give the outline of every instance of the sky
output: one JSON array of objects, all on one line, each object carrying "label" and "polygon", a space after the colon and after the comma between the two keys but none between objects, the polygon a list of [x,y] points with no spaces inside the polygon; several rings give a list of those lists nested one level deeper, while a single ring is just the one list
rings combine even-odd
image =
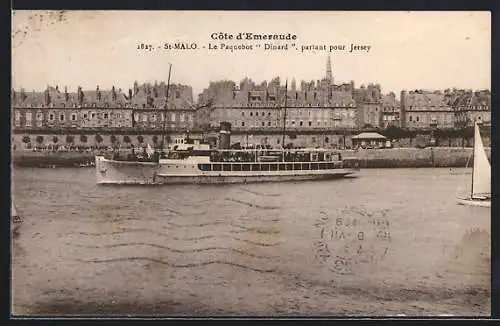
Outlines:
[{"label": "sky", "polygon": [[[331,56],[333,77],[337,83],[354,81],[356,86],[378,83],[384,92],[418,89],[442,90],[447,88],[490,89],[491,69],[491,20],[489,12],[334,12],[322,12],[156,11],[12,11],[12,84],[14,88],[41,91],[49,85],[74,91],[81,85],[84,89],[95,89],[98,84],[101,89],[122,88],[126,93],[136,79],[139,83],[167,80],[169,63],[173,65],[171,81],[192,86],[195,96],[209,85],[209,81],[226,80],[240,81],[247,76],[257,83],[279,76],[281,80],[311,81],[325,77],[327,56]],[[296,35],[296,39],[288,41],[242,40],[234,39],[240,33]],[[196,50],[166,50],[163,45],[178,42],[197,45]],[[221,44],[253,46],[251,50],[235,50],[221,49]],[[288,45],[288,50],[264,50],[265,44]],[[211,37],[212,33],[234,35],[232,40],[218,40]],[[153,45],[154,51],[137,50],[140,43]],[[327,50],[307,48],[302,52],[302,46],[325,45]],[[351,44],[371,47],[350,52]],[[344,46],[344,50],[329,50],[331,45]]]}]

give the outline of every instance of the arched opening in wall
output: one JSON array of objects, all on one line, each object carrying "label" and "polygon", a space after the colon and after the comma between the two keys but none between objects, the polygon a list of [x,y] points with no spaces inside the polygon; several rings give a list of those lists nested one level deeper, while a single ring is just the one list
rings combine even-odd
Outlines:
[{"label": "arched opening in wall", "polygon": [[329,137],[325,137],[325,143],[329,143]]}]

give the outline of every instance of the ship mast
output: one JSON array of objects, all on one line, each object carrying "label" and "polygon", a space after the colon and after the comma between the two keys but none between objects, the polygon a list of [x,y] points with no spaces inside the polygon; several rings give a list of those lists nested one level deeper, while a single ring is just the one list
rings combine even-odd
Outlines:
[{"label": "ship mast", "polygon": [[162,130],[161,149],[163,153],[164,150],[164,148],[166,129],[167,114],[169,95],[170,82],[171,74],[171,69],[172,65],[170,63],[169,66],[169,70],[167,86],[166,95],[166,100],[164,108],[164,116]]},{"label": "ship mast", "polygon": [[282,143],[282,147],[285,148],[285,144],[286,128],[286,113],[287,105],[287,83],[288,81],[286,79],[285,92],[285,99],[284,108],[283,125]]}]

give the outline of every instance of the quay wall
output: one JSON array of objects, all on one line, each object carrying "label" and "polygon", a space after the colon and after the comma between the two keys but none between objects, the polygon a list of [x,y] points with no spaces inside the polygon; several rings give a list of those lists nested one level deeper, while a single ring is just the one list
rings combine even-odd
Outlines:
[{"label": "quay wall", "polygon": [[[340,150],[343,157],[355,157],[359,159],[361,168],[410,168],[439,167],[461,167],[472,166],[473,161],[472,154],[473,148],[449,147],[430,147],[425,149],[410,148],[374,149],[344,150]],[[77,166],[82,163],[94,162],[94,154],[90,152],[36,152],[21,150],[13,151],[13,164],[19,166]],[[491,152],[489,148],[485,149],[491,161]]]},{"label": "quay wall", "polygon": [[[361,168],[413,168],[436,167],[471,167],[473,163],[473,148],[451,147],[429,147],[424,149],[412,148],[371,149],[347,150],[341,150],[343,157],[355,157],[359,159]],[[491,162],[491,152],[490,148],[486,148],[486,153]]]},{"label": "quay wall", "polygon": [[14,166],[33,167],[43,167],[48,166],[69,167],[78,166],[82,164],[96,161],[92,152],[36,152],[25,150],[19,150],[12,153],[12,162]]}]

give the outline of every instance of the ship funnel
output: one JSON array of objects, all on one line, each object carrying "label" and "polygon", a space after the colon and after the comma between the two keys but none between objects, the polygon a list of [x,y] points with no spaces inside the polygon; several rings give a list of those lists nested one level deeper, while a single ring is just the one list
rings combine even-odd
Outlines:
[{"label": "ship funnel", "polygon": [[220,124],[219,139],[219,149],[230,149],[230,145],[231,127],[231,123],[227,122],[221,122]]}]

